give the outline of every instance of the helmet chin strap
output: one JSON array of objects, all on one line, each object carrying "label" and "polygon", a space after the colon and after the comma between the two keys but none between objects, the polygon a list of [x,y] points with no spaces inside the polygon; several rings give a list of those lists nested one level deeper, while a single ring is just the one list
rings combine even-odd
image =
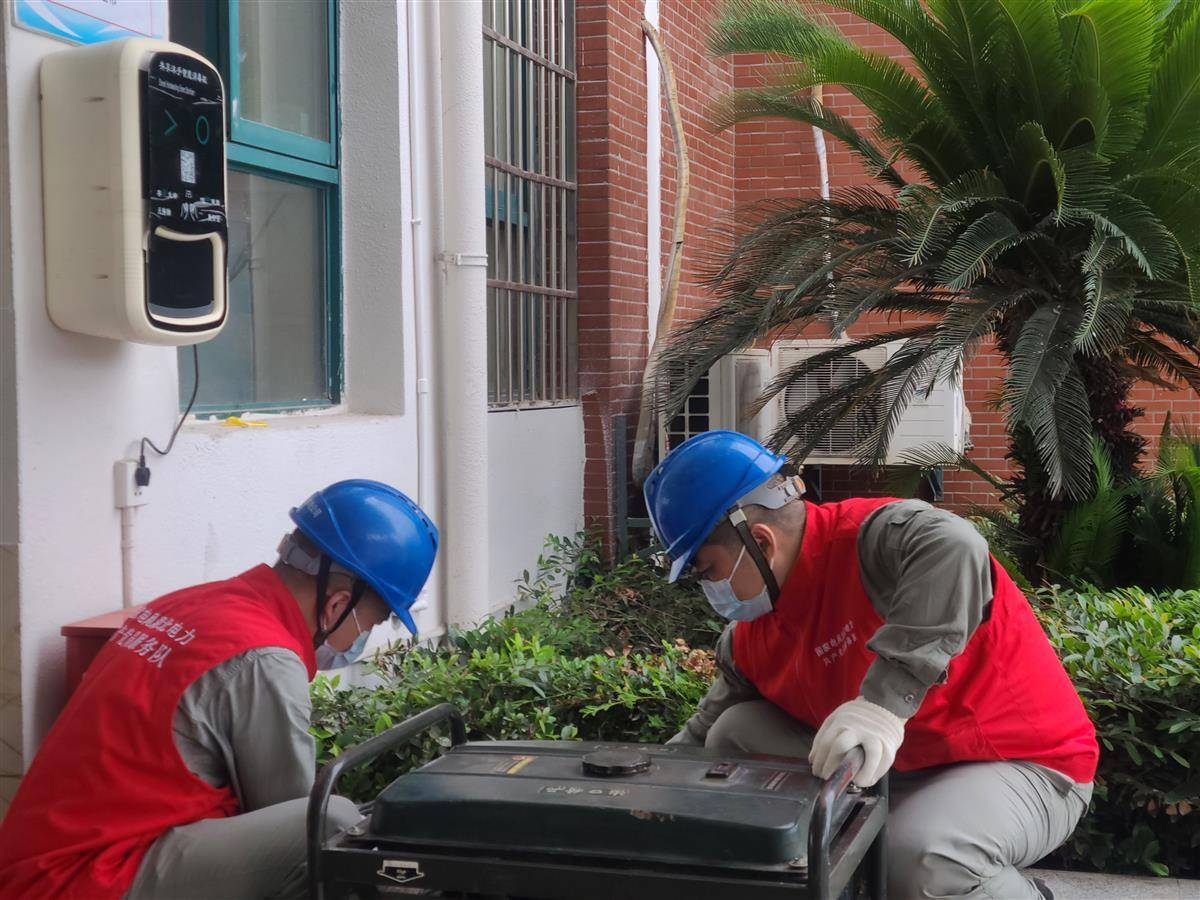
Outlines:
[{"label": "helmet chin strap", "polygon": [[319,568],[316,577],[316,614],[317,630],[313,637],[313,648],[318,648],[325,642],[330,634],[337,630],[352,612],[361,599],[367,586],[367,582],[356,578],[352,584],[350,600],[345,609],[333,625],[326,629],[320,625],[328,598],[327,594],[330,572],[333,562],[329,556],[322,554]]},{"label": "helmet chin strap", "polygon": [[[278,548],[279,560],[284,565],[310,575],[316,578],[316,618],[317,630],[313,638],[314,649],[322,645],[329,635],[337,630],[358,604],[369,584],[349,570],[338,564],[327,554],[312,555],[301,547],[293,533],[284,535]],[[327,594],[330,575],[334,573],[345,575],[351,579],[351,600],[337,621],[328,629],[321,628],[321,622],[328,599]]]},{"label": "helmet chin strap", "polygon": [[757,542],[751,533],[744,511],[739,507],[734,507],[728,514],[728,520],[737,532],[746,550],[758,569],[766,587],[772,606],[776,605],[780,595],[780,589],[778,583]]}]

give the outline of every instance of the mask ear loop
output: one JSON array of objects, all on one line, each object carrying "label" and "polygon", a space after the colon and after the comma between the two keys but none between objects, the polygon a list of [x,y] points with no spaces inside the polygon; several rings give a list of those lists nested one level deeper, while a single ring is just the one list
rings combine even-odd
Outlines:
[{"label": "mask ear loop", "polygon": [[746,550],[752,558],[762,577],[767,590],[773,609],[781,595],[779,585],[758,544],[751,534],[747,520],[743,510],[739,507],[735,507],[728,512],[728,520],[737,532]]},{"label": "mask ear loop", "polygon": [[[368,585],[362,579],[354,579],[351,590],[351,598],[346,608],[333,625],[325,630],[319,627],[313,638],[313,649],[320,647],[331,633],[337,630],[351,614],[363,596]],[[327,600],[327,593],[330,571],[333,560],[328,556],[323,554],[318,572],[316,589],[317,593],[316,615],[319,626]]]}]

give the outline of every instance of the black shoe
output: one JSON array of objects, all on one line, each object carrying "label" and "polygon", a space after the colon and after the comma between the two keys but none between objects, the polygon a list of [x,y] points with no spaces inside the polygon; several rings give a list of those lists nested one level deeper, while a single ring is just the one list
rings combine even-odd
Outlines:
[{"label": "black shoe", "polygon": [[1048,884],[1042,879],[1035,877],[1031,877],[1031,880],[1037,888],[1045,900],[1054,900],[1054,895]]}]

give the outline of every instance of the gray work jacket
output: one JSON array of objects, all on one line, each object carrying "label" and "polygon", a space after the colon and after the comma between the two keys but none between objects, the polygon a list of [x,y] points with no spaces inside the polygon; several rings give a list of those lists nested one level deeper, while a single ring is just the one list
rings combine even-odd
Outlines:
[{"label": "gray work jacket", "polygon": [[[861,696],[905,719],[916,714],[930,686],[944,680],[950,659],[960,653],[982,620],[994,594],[988,545],[968,521],[918,500],[902,500],[880,507],[862,523],[857,541],[861,580],[871,603],[885,622],[866,643],[876,656],[861,684]],[[698,709],[672,743],[702,744],[715,719],[733,704],[761,698],[756,688],[735,666],[731,643],[736,622],[731,623],[718,640],[716,654],[719,675]]]},{"label": "gray work jacket", "polygon": [[315,777],[315,743],[310,734],[311,706],[307,668],[296,652],[278,646],[248,650],[208,670],[184,691],[173,718],[173,740],[187,768],[209,785],[220,788],[230,786],[238,798],[242,812],[250,812],[285,801],[309,796]]}]

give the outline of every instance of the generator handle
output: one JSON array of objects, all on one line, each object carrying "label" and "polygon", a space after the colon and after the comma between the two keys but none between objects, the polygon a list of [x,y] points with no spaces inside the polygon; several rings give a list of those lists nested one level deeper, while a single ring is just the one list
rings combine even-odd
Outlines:
[{"label": "generator handle", "polygon": [[833,774],[824,782],[817,795],[810,825],[808,855],[810,897],[823,899],[829,896],[829,882],[831,873],[830,846],[833,840],[832,827],[835,806],[839,798],[851,788],[853,779],[865,762],[865,754],[862,747],[856,746],[849,751]]},{"label": "generator handle", "polygon": [[457,708],[449,703],[443,703],[422,712],[370,739],[343,752],[326,764],[317,775],[310,797],[307,813],[307,855],[310,899],[320,900],[323,894],[321,872],[321,853],[324,830],[322,826],[327,816],[328,805],[339,778],[344,771],[372,761],[386,752],[406,744],[418,735],[443,722],[450,722],[451,746],[458,746],[467,742],[465,723]]}]

